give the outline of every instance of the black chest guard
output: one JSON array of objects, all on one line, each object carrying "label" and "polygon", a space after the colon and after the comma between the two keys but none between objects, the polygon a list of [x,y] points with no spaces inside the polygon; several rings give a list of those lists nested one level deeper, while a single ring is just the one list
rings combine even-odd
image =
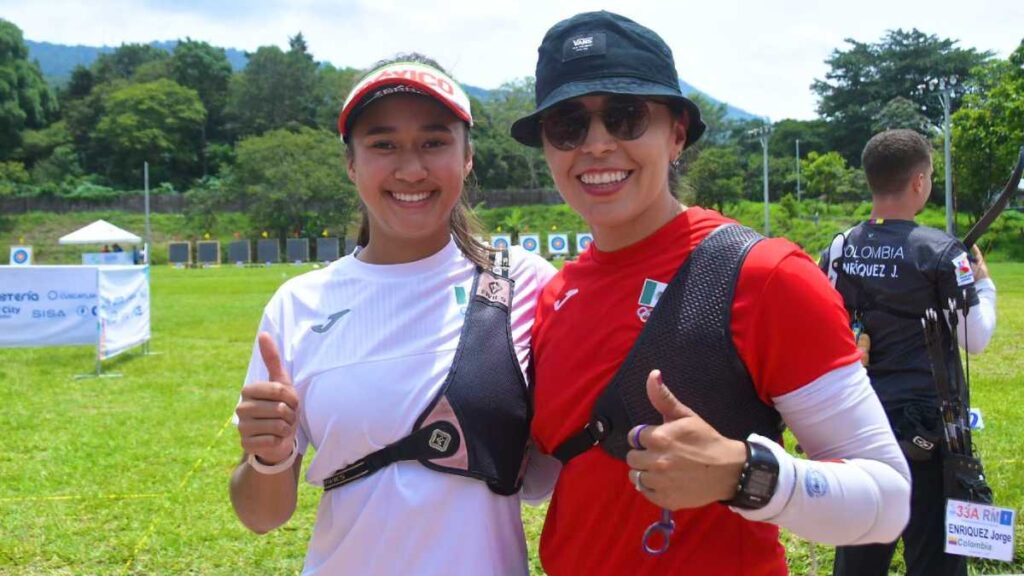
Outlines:
[{"label": "black chest guard", "polygon": [[446,380],[438,394],[417,420],[410,435],[335,472],[323,482],[324,490],[328,491],[373,473],[395,461],[416,460],[432,470],[475,478],[486,482],[493,492],[503,495],[514,494],[520,488],[532,412],[531,400],[511,338],[510,315],[515,282],[508,277],[508,253],[502,251],[496,272],[477,270],[455,358]]},{"label": "black chest guard", "polygon": [[614,457],[623,460],[630,449],[627,440],[628,431],[638,424],[661,424],[664,420],[647,398],[645,384],[650,370],[661,369],[666,384],[674,395],[724,436],[741,441],[754,432],[772,438],[779,438],[782,428],[781,415],[758,397],[752,379],[734,347],[730,327],[732,304],[740,269],[750,249],[764,237],[748,228],[729,223],[720,227],[705,238],[686,260],[661,297],[623,364],[595,403],[590,420],[585,429],[567,440],[553,452],[564,463],[597,444]]}]

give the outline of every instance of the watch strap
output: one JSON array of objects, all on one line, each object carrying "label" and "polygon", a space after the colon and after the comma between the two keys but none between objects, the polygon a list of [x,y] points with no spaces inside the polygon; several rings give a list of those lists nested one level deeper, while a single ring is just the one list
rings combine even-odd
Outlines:
[{"label": "watch strap", "polygon": [[771,449],[758,443],[747,440],[745,442],[747,453],[747,457],[738,480],[736,493],[733,498],[722,503],[735,508],[747,510],[754,510],[762,508],[768,505],[778,486],[779,472],[779,463]]}]

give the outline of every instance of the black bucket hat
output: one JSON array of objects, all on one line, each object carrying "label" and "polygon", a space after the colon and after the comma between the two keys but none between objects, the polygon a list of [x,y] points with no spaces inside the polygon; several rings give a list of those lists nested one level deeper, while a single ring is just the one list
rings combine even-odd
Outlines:
[{"label": "black bucket hat", "polygon": [[546,34],[538,50],[535,89],[536,110],[514,122],[511,128],[511,136],[524,145],[535,147],[542,146],[540,119],[545,110],[563,101],[589,94],[621,94],[665,98],[687,110],[689,117],[686,148],[696,142],[706,129],[698,107],[681,93],[671,50],[655,32],[625,17],[605,11],[580,13],[556,24]]}]

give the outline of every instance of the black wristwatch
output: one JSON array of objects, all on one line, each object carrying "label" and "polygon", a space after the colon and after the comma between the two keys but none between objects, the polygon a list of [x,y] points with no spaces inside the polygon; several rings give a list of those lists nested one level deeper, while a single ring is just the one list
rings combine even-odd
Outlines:
[{"label": "black wristwatch", "polygon": [[740,475],[735,496],[731,499],[721,503],[737,508],[751,510],[762,508],[768,504],[774,494],[777,487],[779,474],[779,463],[771,450],[757,443],[746,440],[747,457]]}]

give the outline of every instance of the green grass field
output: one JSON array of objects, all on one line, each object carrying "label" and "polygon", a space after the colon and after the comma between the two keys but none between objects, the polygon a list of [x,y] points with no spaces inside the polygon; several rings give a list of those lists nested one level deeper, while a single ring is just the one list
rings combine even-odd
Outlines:
[{"label": "green grass field", "polygon": [[[236,520],[227,495],[228,478],[240,455],[236,431],[229,424],[263,304],[282,281],[309,268],[283,265],[270,268],[181,270],[161,267],[152,272],[153,356],[131,352],[107,363],[104,370],[123,374],[120,378],[72,379],[93,369],[93,348],[0,349],[0,423],[0,574],[274,574],[298,573],[314,518],[318,491],[305,485],[300,490],[300,506],[289,525],[263,537],[247,532]],[[988,352],[972,361],[974,403],[984,411],[986,429],[976,434],[999,505],[1024,509],[1024,466],[1017,442],[1024,427],[1024,408],[1017,404],[1024,375],[1024,264],[998,264],[991,267],[999,289],[999,327]],[[793,574],[831,573],[831,551],[826,547],[813,547],[786,536]],[[1016,563],[972,563],[972,574],[1024,572],[1024,538],[1017,536]],[[544,515],[543,508],[526,508],[525,515],[535,574],[541,574],[535,548]],[[1017,532],[1024,530],[1024,524],[1018,515]]]}]

